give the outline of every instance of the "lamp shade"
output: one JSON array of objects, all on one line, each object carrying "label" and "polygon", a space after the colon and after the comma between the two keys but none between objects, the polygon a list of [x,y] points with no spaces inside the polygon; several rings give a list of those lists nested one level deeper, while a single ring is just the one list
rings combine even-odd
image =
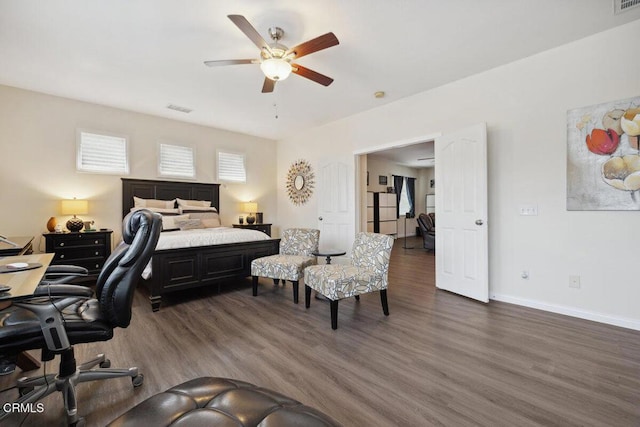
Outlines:
[{"label": "lamp shade", "polygon": [[70,200],[61,200],[61,215],[80,215],[88,213],[88,200],[83,200],[74,199]]},{"label": "lamp shade", "polygon": [[244,204],[244,211],[249,213],[253,213],[257,212],[258,207],[256,202],[247,202],[245,203]]},{"label": "lamp shade", "polygon": [[261,69],[267,78],[276,81],[283,80],[287,78],[290,74],[292,70],[291,64],[285,60],[280,58],[271,58],[263,61],[260,65]]}]

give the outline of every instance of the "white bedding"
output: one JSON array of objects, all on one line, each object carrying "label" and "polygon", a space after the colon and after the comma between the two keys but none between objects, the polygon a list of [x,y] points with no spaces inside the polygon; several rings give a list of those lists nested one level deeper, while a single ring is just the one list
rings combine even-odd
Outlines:
[{"label": "white bedding", "polygon": [[[223,227],[197,229],[165,232],[161,233],[158,243],[156,247],[156,251],[180,248],[206,246],[222,244],[264,240],[271,239],[268,235],[259,231],[243,229]],[[142,274],[144,279],[149,279],[152,273],[151,268],[151,262],[149,262]]]}]

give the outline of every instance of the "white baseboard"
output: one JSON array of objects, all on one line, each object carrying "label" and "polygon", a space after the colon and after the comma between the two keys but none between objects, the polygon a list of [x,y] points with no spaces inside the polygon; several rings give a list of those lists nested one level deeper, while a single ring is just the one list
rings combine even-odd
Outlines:
[{"label": "white baseboard", "polygon": [[636,330],[640,330],[640,320],[624,318],[615,316],[605,315],[600,313],[577,309],[572,307],[563,306],[545,303],[543,302],[505,295],[497,294],[492,294],[490,299],[542,310],[565,315],[598,322],[626,328]]}]

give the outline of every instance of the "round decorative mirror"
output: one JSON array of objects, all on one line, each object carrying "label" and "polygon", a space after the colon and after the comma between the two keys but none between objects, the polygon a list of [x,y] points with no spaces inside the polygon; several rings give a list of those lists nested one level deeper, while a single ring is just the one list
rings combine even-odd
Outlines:
[{"label": "round decorative mirror", "polygon": [[312,194],[314,183],[314,174],[308,162],[304,160],[298,160],[291,165],[287,174],[287,178],[286,182],[287,188],[287,192],[291,201],[295,204],[298,205],[306,203]]}]

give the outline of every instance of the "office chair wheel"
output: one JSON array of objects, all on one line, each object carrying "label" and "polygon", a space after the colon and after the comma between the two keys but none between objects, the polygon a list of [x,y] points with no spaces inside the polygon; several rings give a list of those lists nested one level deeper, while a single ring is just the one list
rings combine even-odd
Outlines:
[{"label": "office chair wheel", "polygon": [[72,427],[85,427],[86,423],[85,419],[83,418],[79,418],[77,421],[69,425]]},{"label": "office chair wheel", "polygon": [[19,387],[18,389],[19,395],[20,397],[24,396],[34,390],[34,388],[32,387]]},{"label": "office chair wheel", "polygon": [[104,361],[99,364],[100,368],[109,368],[111,367],[111,363],[109,359],[105,359]]},{"label": "office chair wheel", "polygon": [[132,383],[134,387],[135,388],[136,388],[142,385],[144,380],[144,378],[143,374],[138,374],[137,376],[133,377],[132,378]]}]

